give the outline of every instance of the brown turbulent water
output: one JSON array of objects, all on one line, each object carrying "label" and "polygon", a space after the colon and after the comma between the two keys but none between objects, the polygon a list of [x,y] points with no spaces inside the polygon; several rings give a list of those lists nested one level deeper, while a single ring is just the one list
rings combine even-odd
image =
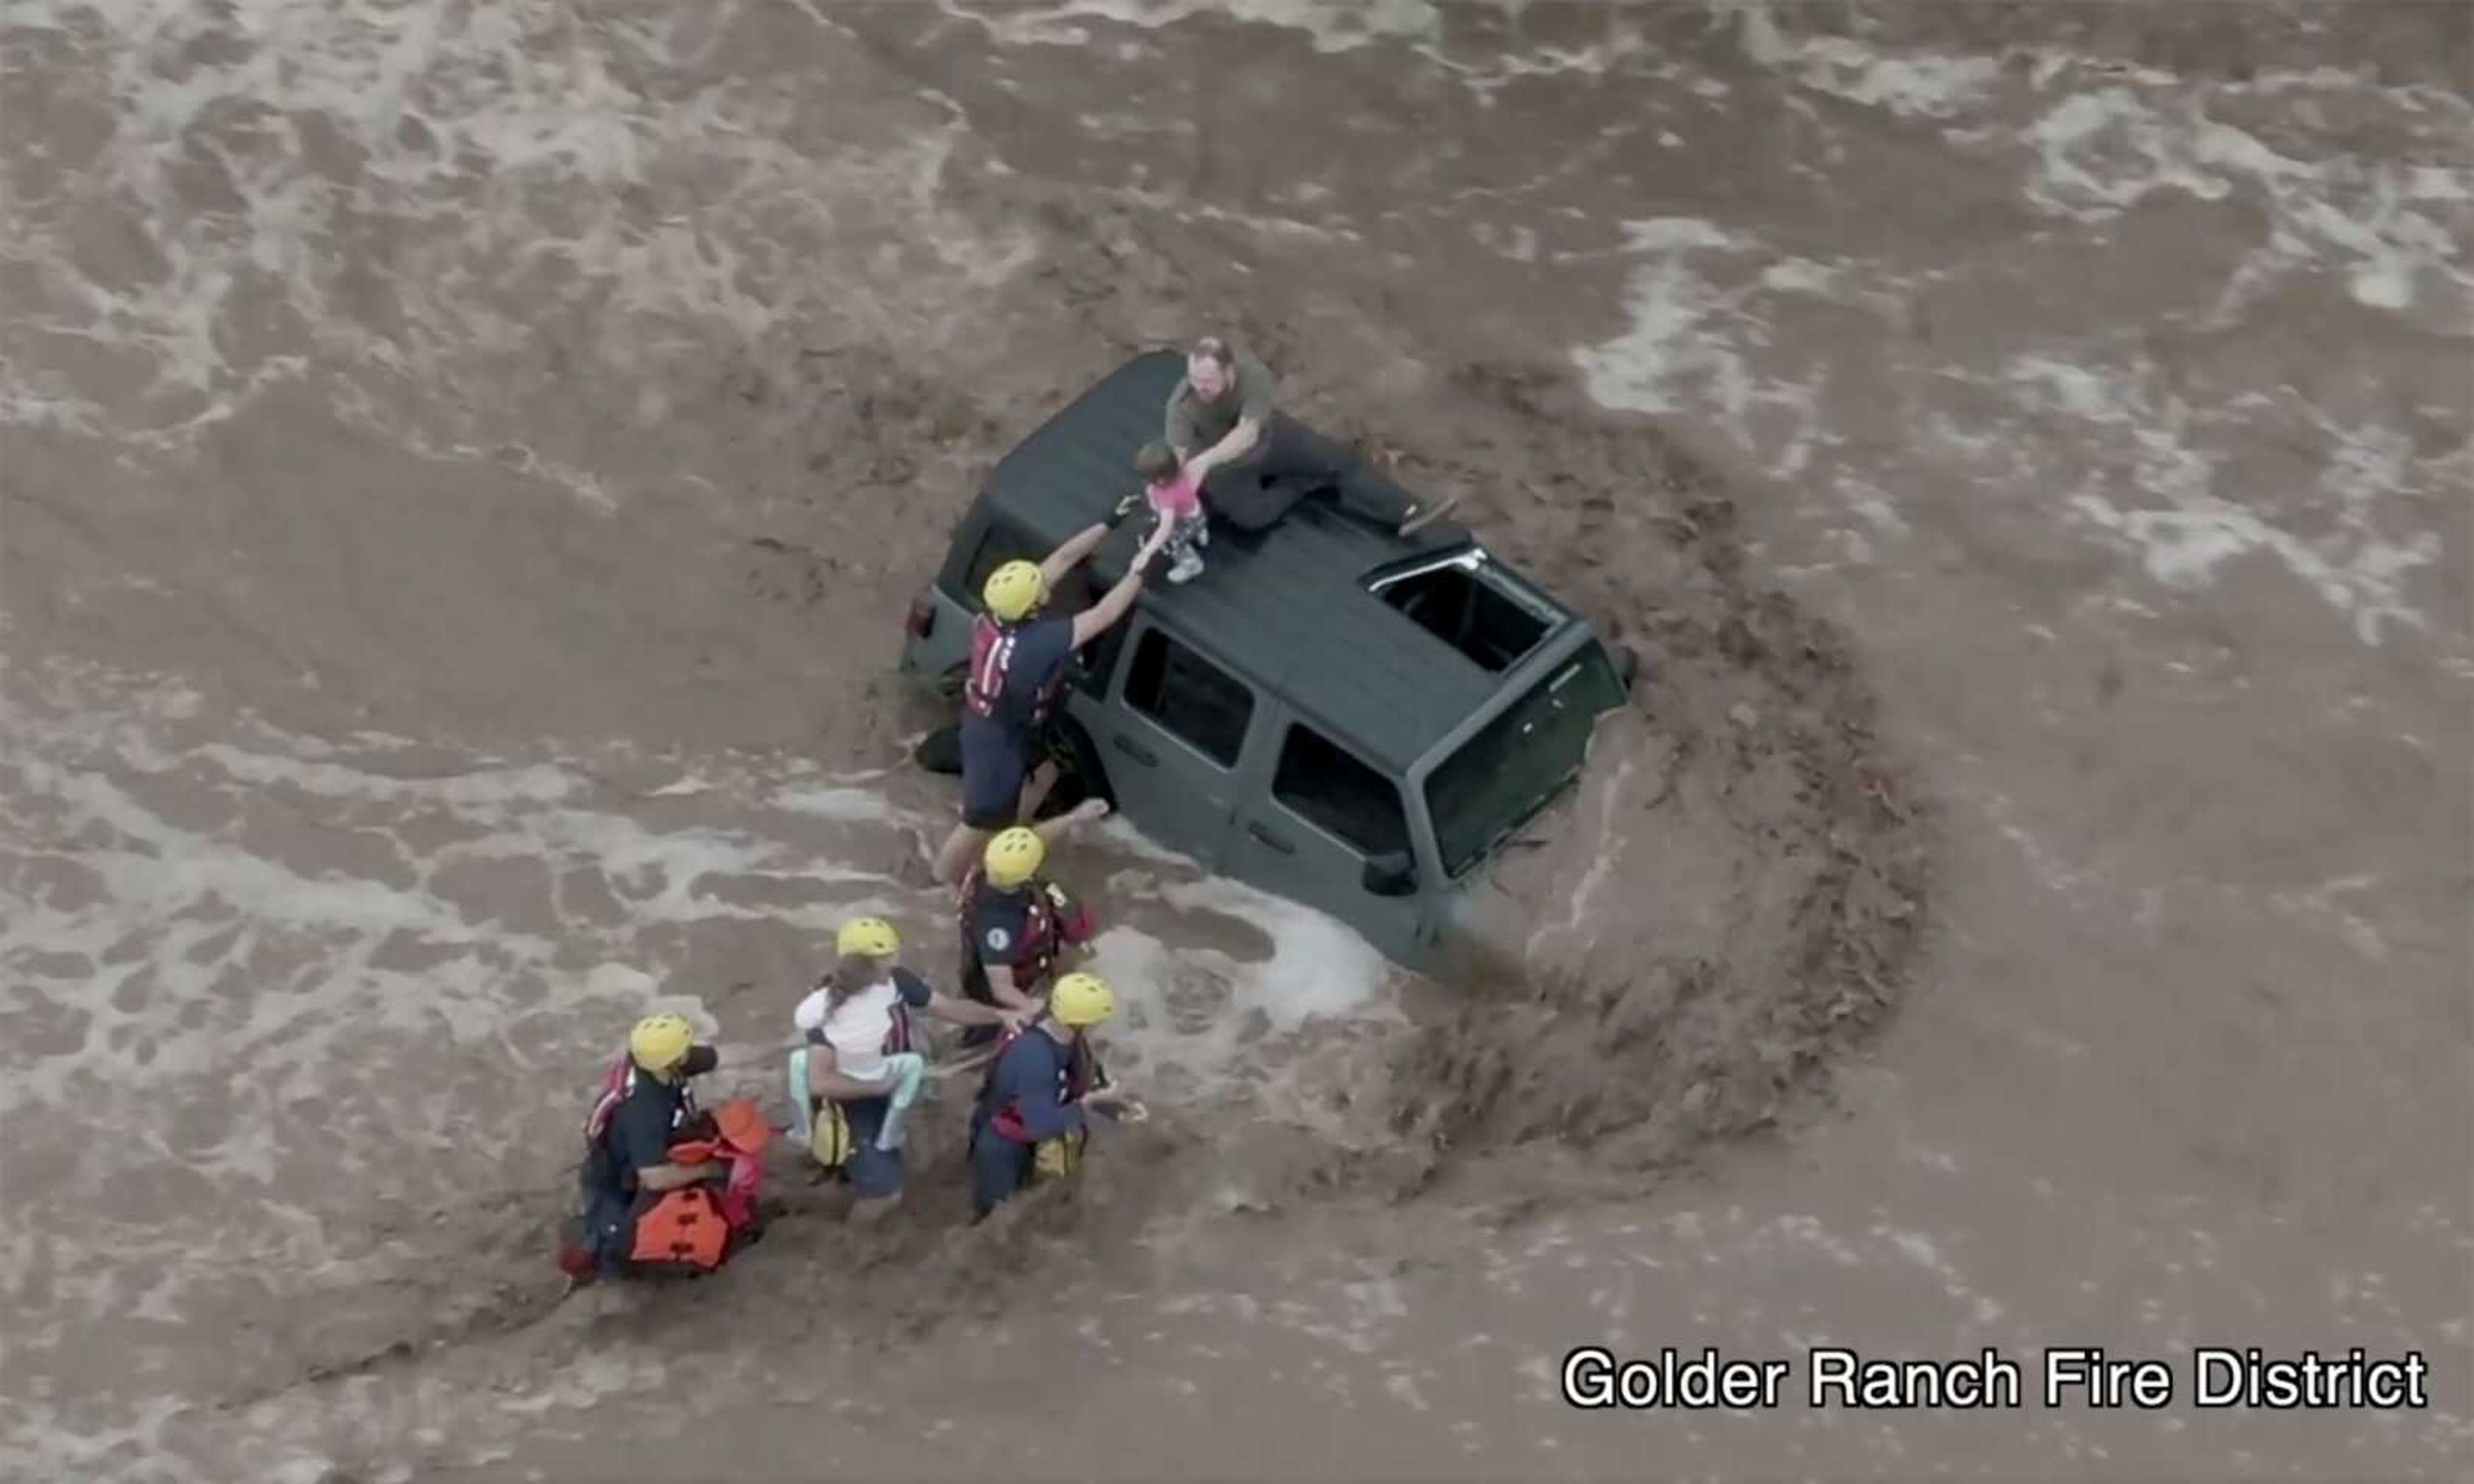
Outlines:
[{"label": "brown turbulent water", "polygon": [[[2469,402],[2474,402],[2474,24],[2455,6],[1958,8],[1351,4],[206,6],[122,1],[0,10],[7,235],[0,239],[1,1065],[7,1067],[0,1464],[22,1478],[1123,1477],[2154,1476],[2462,1477],[2474,1460],[2474,1004],[2469,1004]],[[934,973],[952,956],[920,867],[954,801],[902,757],[929,721],[889,676],[899,616],[988,462],[1124,354],[1215,326],[1264,352],[1294,406],[1357,437],[1644,655],[1639,706],[1610,723],[1584,785],[1497,874],[1490,908],[1533,929],[1518,983],[1407,983],[1327,920],[1199,874],[1117,825],[1062,862],[1109,916],[1101,962],[1130,1000],[1111,1052],[1162,1115],[1109,1138],[1082,1189],[963,1232],[956,1102],[923,1117],[911,1209],[861,1235],[794,1178],[775,1234],[712,1284],[560,1299],[546,1249],[590,1078],[645,1005],[691,1007],[722,1038],[726,1086],[763,1092],[820,933],[858,909],[895,913]],[[2081,1343],[2181,1365],[2203,1344],[2427,1355],[2427,1409],[1900,1412],[1804,1405],[1801,1356],[1821,1343],[1932,1359]],[[1579,1344],[1799,1360],[1778,1410],[1583,1414],[1558,1399],[1556,1366]]]}]

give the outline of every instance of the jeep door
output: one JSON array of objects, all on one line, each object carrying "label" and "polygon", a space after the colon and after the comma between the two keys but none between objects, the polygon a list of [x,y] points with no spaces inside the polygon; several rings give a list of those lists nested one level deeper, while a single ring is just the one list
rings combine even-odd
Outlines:
[{"label": "jeep door", "polygon": [[1132,619],[1110,705],[1089,707],[1089,730],[1121,811],[1139,831],[1163,846],[1189,856],[1205,871],[1219,871],[1246,745],[1259,703],[1255,689],[1196,647],[1138,612]]},{"label": "jeep door", "polygon": [[[1421,882],[1403,793],[1397,782],[1276,702],[1253,754],[1227,838],[1225,874],[1330,914],[1358,930],[1373,946],[1397,963],[1415,963],[1421,949],[1423,916],[1430,903]],[[1369,888],[1370,862],[1400,867],[1381,892]]]}]

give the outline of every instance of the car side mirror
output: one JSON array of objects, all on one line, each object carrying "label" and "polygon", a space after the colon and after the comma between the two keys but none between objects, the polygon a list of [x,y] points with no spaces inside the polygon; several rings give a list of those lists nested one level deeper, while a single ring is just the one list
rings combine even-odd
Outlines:
[{"label": "car side mirror", "polygon": [[1416,865],[1407,851],[1391,851],[1371,857],[1367,861],[1362,874],[1362,886],[1368,893],[1380,897],[1395,898],[1414,895],[1418,888]]}]

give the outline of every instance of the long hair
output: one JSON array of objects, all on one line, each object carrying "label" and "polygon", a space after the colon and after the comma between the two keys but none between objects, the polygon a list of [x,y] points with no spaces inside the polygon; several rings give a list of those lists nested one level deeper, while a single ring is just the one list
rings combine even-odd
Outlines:
[{"label": "long hair", "polygon": [[840,956],[833,969],[829,970],[820,986],[827,993],[826,1018],[830,1019],[854,993],[877,981],[883,975],[878,960],[870,956],[853,954]]}]

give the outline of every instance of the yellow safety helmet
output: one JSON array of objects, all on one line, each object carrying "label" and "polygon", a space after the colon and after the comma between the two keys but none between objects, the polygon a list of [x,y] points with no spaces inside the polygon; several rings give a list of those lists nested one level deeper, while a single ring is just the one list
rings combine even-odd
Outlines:
[{"label": "yellow safety helmet", "polygon": [[837,931],[837,953],[848,957],[890,958],[900,951],[900,939],[892,925],[882,918],[864,917],[846,922]]},{"label": "yellow safety helmet", "polygon": [[1046,845],[1035,831],[1028,827],[1014,826],[1002,831],[991,839],[983,853],[984,874],[989,883],[1001,889],[1013,889],[1031,880],[1044,862]]},{"label": "yellow safety helmet", "polygon": [[1103,980],[1086,971],[1066,974],[1056,982],[1049,997],[1050,1012],[1058,1022],[1069,1027],[1079,1029],[1102,1023],[1112,1015],[1115,1007],[1113,993]]},{"label": "yellow safety helmet", "polygon": [[1039,566],[1028,561],[1014,560],[1000,565],[985,582],[982,594],[987,611],[1001,622],[1011,623],[1019,620],[1036,609],[1048,596],[1045,581]]},{"label": "yellow safety helmet", "polygon": [[631,1030],[628,1044],[630,1057],[641,1067],[659,1076],[667,1076],[686,1061],[693,1045],[693,1030],[686,1019],[676,1014],[658,1014],[642,1018]]}]

